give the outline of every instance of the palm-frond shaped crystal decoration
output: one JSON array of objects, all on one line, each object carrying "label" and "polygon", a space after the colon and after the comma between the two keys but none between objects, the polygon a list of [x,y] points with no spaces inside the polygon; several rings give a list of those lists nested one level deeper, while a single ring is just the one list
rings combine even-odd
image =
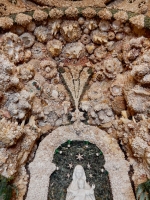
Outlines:
[{"label": "palm-frond shaped crystal decoration", "polygon": [[88,59],[84,58],[81,60],[77,60],[79,61],[74,60],[70,61],[66,61],[63,63],[63,67],[60,68],[60,71],[63,78],[66,86],[70,93],[74,102],[74,103],[76,110],[78,110],[79,102],[82,94],[87,83],[92,72],[91,69],[91,65]]}]

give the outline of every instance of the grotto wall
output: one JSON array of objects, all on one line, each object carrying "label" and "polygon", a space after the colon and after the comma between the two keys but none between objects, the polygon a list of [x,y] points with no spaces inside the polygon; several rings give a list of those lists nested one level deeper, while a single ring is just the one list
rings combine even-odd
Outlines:
[{"label": "grotto wall", "polygon": [[[106,162],[105,167],[108,171],[114,199],[135,199],[133,192],[139,184],[150,178],[150,87],[150,41],[149,37],[150,17],[149,2],[137,0],[133,1],[61,1],[42,0],[29,1],[15,0],[11,1],[1,0],[0,5],[0,147],[0,175],[7,177],[14,177],[13,182],[18,189],[18,195],[11,198],[17,200],[29,199],[46,199],[48,190],[50,174],[56,169],[52,161],[54,150],[64,142],[68,140],[88,140],[102,149]],[[130,172],[131,166],[133,169],[131,176]],[[38,180],[43,185],[42,190]],[[117,170],[121,172],[119,177]],[[34,192],[39,190],[39,194]]]}]

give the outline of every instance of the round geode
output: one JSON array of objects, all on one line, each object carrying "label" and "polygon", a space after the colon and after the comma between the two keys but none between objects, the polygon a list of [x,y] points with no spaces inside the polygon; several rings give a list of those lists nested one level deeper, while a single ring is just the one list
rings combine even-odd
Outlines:
[{"label": "round geode", "polygon": [[80,40],[81,34],[81,30],[78,23],[79,22],[67,20],[65,21],[61,24],[61,28],[60,31],[62,35],[67,42],[74,42],[78,40],[79,38]]}]

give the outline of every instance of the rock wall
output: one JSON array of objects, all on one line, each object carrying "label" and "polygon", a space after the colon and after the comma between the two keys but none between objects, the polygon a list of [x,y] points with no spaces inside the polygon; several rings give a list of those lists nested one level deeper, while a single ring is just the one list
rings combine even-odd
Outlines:
[{"label": "rock wall", "polygon": [[[150,130],[149,119],[150,83],[149,79],[150,75],[150,57],[149,20],[147,7],[146,3],[137,10],[137,13],[133,13],[134,10],[126,9],[122,10],[123,3],[112,2],[110,8],[103,8],[106,2],[101,2],[98,8],[84,7],[82,9],[75,6],[63,9],[59,7],[55,8],[51,8],[47,6],[38,6],[30,1],[25,4],[19,1],[15,3],[3,3],[2,17],[0,19],[1,34],[0,39],[0,140],[0,173],[7,177],[14,176],[14,183],[18,187],[19,195],[16,200],[24,199],[27,189],[29,181],[29,175],[26,170],[26,166],[32,161],[35,155],[39,142],[48,134],[59,127],[67,126],[75,122],[76,130],[76,134],[79,135],[82,129],[78,129],[78,125],[81,121],[91,126],[95,126],[102,130],[106,131],[111,138],[117,140],[121,147],[118,152],[123,151],[125,154],[126,162],[133,167],[134,173],[132,177],[135,187],[142,182],[150,178]],[[145,8],[145,12],[140,10],[141,8]],[[65,3],[72,5],[71,1]]]}]

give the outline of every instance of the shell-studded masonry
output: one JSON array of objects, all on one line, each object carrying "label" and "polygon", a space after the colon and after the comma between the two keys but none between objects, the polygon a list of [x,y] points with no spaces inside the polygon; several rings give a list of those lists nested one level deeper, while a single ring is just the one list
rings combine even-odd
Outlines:
[{"label": "shell-studded masonry", "polygon": [[[11,15],[3,15],[0,19],[1,34],[0,37],[0,126],[3,127],[0,132],[0,154],[1,158],[0,167],[0,173],[4,176],[8,177],[13,176],[15,185],[17,186],[19,193],[18,197],[12,197],[16,200],[22,200],[27,190],[27,186],[29,177],[26,171],[25,166],[34,159],[38,141],[42,141],[44,137],[55,129],[62,126],[67,126],[75,122],[78,135],[80,136],[78,129],[78,125],[81,121],[91,126],[96,126],[100,129],[104,129],[111,138],[115,138],[126,153],[127,162],[133,166],[134,174],[131,178],[136,186],[150,177],[150,137],[149,133],[150,101],[150,83],[149,79],[150,73],[150,61],[149,57],[150,51],[149,26],[149,17],[141,13],[134,13],[131,11],[126,11],[101,7],[71,7],[64,8],[58,7],[52,8],[39,6],[38,9],[34,9],[35,4],[33,3],[28,6],[34,6],[29,11],[27,7],[20,7],[18,12],[14,4]],[[9,7],[13,6],[9,1]],[[119,153],[122,149],[117,148]],[[4,10],[7,14],[8,10]]]}]

